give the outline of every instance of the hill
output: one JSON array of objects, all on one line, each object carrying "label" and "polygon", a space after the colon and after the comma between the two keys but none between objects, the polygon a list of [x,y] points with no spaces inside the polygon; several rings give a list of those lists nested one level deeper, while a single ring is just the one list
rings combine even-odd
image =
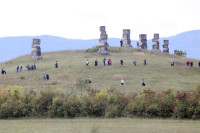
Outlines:
[{"label": "hill", "polygon": [[[0,38],[0,44],[2,51],[1,49],[0,56],[0,62],[2,62],[25,54],[29,54],[31,53],[31,49],[32,39],[34,38],[38,38],[42,40],[41,42],[41,46],[42,52],[46,52],[64,50],[86,49],[87,49],[97,45],[98,43],[98,39],[85,40],[77,39],[68,39],[60,37],[45,35],[41,35],[43,36],[30,36],[12,37],[8,37]],[[168,39],[170,43],[169,45],[170,51],[172,54],[175,49],[182,50],[187,52],[187,57],[198,59],[200,59],[199,51],[200,45],[199,46],[200,39],[199,34],[200,36],[200,30],[196,30],[194,31],[190,31],[178,34],[174,36],[170,37],[163,38],[161,34],[160,37],[160,48],[162,48],[162,44],[164,39]],[[119,42],[121,40],[118,38],[110,38],[109,37],[108,42],[111,46],[119,46]],[[152,49],[152,40],[148,40],[148,50]],[[136,43],[137,41],[134,37],[134,41],[133,39],[132,42],[133,47],[136,47]],[[153,39],[153,35],[146,35],[148,36],[152,36]]]},{"label": "hill", "polygon": [[[37,70],[33,71],[26,71],[25,65],[34,63],[29,60],[29,55],[22,56],[17,58],[0,64],[0,68],[5,67],[7,72],[7,75],[0,75],[0,85],[19,85],[29,90],[30,89],[41,90],[44,88],[49,86],[53,88],[62,88],[68,93],[79,93],[80,91],[76,84],[80,81],[84,81],[86,79],[90,77],[92,78],[92,83],[90,87],[93,89],[97,89],[116,88],[124,93],[136,91],[141,88],[141,79],[144,78],[146,85],[152,89],[158,92],[166,89],[171,88],[189,91],[196,87],[199,82],[200,69],[197,65],[197,60],[193,60],[194,62],[194,67],[192,68],[186,67],[185,63],[188,59],[183,57],[167,54],[132,48],[108,47],[112,54],[104,56],[96,54],[96,52],[87,52],[83,50],[52,52],[43,53],[42,55],[44,59],[36,61]],[[107,59],[112,59],[113,65],[104,67],[102,62],[104,57]],[[50,74],[50,81],[42,81],[42,74]],[[19,64],[23,65],[23,72],[19,73],[16,73],[16,68]],[[120,78],[124,78],[125,83],[124,87],[121,87],[120,82]],[[54,66],[56,59],[60,65],[58,69],[54,68]],[[173,67],[170,66],[170,62],[173,58],[175,61],[175,66]],[[86,68],[85,63],[86,59],[89,59],[90,64]],[[94,64],[96,58],[99,62],[99,66],[95,67]],[[120,61],[121,57],[125,61],[123,66],[120,65]],[[137,58],[137,66],[133,66],[133,60]],[[147,66],[142,65],[145,57],[147,60]],[[94,50],[93,48],[88,51]]]}]

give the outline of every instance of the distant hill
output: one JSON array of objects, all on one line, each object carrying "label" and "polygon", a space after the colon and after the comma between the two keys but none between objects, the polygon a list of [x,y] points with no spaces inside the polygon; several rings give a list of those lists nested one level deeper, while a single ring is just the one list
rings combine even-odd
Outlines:
[{"label": "distant hill", "polygon": [[[60,37],[53,36],[47,35],[43,35],[41,36],[31,36],[11,37],[6,37],[0,38],[0,45],[1,49],[0,56],[0,62],[2,62],[22,55],[31,53],[31,48],[32,40],[33,38],[37,38],[41,39],[41,46],[42,52],[46,52],[64,50],[85,49],[90,48],[98,44],[98,39],[83,40],[79,39],[68,39]],[[193,30],[195,31],[190,31],[178,34],[174,36],[170,37],[160,38],[160,49],[162,49],[162,44],[164,39],[168,39],[170,44],[169,43],[170,53],[173,53],[174,49],[182,50],[187,52],[187,57],[198,59],[200,59],[199,48],[200,50],[200,30]],[[108,42],[110,46],[120,46],[119,42],[121,38],[110,38],[109,37]],[[152,40],[148,40],[148,49],[152,49]],[[137,40],[132,40],[132,44],[134,48],[136,45]]]}]

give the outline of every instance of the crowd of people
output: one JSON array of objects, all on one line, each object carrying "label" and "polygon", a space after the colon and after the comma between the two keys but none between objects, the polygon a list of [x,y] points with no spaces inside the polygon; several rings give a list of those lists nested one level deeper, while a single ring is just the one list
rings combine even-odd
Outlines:
[{"label": "crowd of people", "polygon": [[26,66],[27,70],[27,71],[36,70],[36,65],[34,64],[30,64],[29,66],[29,64]]},{"label": "crowd of people", "polygon": [[43,74],[43,80],[46,81],[44,80],[49,80],[49,76],[50,75],[46,74],[47,75]]},{"label": "crowd of people", "polygon": [[[110,59],[108,59],[107,63],[108,67],[110,65],[112,65],[112,60]],[[94,64],[94,66],[98,66],[98,61],[99,60],[95,59]],[[120,61],[121,66],[122,65],[124,64],[124,60],[122,58]],[[133,59],[133,63],[135,67],[137,63],[137,62],[136,58],[134,61]],[[103,61],[104,66],[106,66],[106,58],[104,58]],[[144,62],[144,66],[146,66],[147,65],[147,61],[145,57]],[[86,62],[86,66],[89,66],[89,61],[87,58]]]},{"label": "crowd of people", "polygon": [[[26,65],[27,71],[33,70],[36,70],[36,67],[35,62],[34,64],[30,64],[30,66],[28,63],[27,67]],[[112,65],[112,60],[110,59],[109,58],[106,62],[106,58],[104,58],[103,61],[104,66],[108,65],[108,66]],[[22,72],[22,70],[23,66],[21,65],[17,65],[16,72],[16,73],[21,72]],[[49,80],[49,74],[43,74],[43,78],[42,78],[45,82],[45,80]],[[186,63],[187,66],[189,66],[193,67],[193,61],[189,61],[189,59]],[[99,60],[95,59],[94,64],[94,66],[98,66],[98,61]],[[6,74],[6,72],[5,68],[2,68],[1,74]],[[137,61],[135,58],[133,61],[133,65],[136,66],[137,62]],[[175,61],[173,60],[171,60],[171,66],[174,66],[175,65]],[[122,58],[120,60],[120,65],[124,65],[124,62]],[[147,61],[145,57],[144,59],[144,66],[148,65],[147,64]],[[56,61],[55,64],[55,68],[58,68],[58,61]],[[89,61],[87,58],[86,62],[86,66],[89,66]],[[124,81],[121,77],[121,84],[122,86],[124,85]],[[142,86],[145,86],[144,79],[142,79],[141,84],[142,82]],[[91,76],[89,80],[88,80],[90,84],[91,82]],[[200,68],[200,62],[199,60],[198,65]]]}]

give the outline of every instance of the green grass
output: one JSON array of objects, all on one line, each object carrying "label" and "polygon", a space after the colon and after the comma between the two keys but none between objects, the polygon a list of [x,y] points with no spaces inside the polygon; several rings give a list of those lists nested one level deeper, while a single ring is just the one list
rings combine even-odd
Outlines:
[{"label": "green grass", "polygon": [[[50,86],[54,88],[63,88],[69,94],[72,90],[76,93],[80,93],[80,90],[76,89],[76,82],[78,78],[84,80],[92,76],[92,81],[91,88],[98,89],[104,89],[112,87],[117,89],[122,92],[127,93],[134,91],[135,92],[141,88],[141,79],[144,78],[146,85],[152,89],[158,92],[170,88],[189,91],[192,89],[194,89],[200,80],[200,69],[197,65],[198,60],[189,59],[194,61],[194,68],[187,68],[185,63],[188,59],[183,57],[168,54],[164,54],[159,52],[155,52],[131,48],[124,48],[113,47],[109,48],[111,55],[99,55],[95,53],[83,51],[62,51],[56,52],[42,53],[43,59],[35,62],[37,67],[37,71],[26,71],[25,66],[33,63],[29,58],[30,55],[25,55],[9,61],[0,64],[0,68],[6,67],[7,75],[0,75],[0,85],[18,85],[22,86],[26,89],[31,89],[40,90],[45,87]],[[103,60],[104,56],[107,59],[112,59],[113,65],[104,67],[103,64]],[[42,81],[42,74],[47,74],[47,72],[50,76],[50,81]],[[23,66],[23,73],[16,73],[16,68],[18,64]],[[120,82],[121,77],[124,79],[125,83],[124,88],[121,87]],[[175,67],[170,67],[170,62],[173,58],[175,61]],[[99,62],[99,67],[94,67],[94,62],[96,58]],[[56,59],[59,64],[59,68],[55,70],[54,66]],[[90,63],[88,67],[85,66],[85,62],[88,57]],[[146,67],[142,64],[145,57],[147,60],[147,65]],[[124,66],[120,66],[120,61],[121,57],[124,61]],[[134,59],[137,59],[137,65],[136,67],[132,64]]]},{"label": "green grass", "polygon": [[84,119],[80,118],[82,119],[30,119],[8,120],[0,120],[0,132],[3,133],[199,133],[200,131],[200,121],[186,120],[173,120],[151,119],[132,119],[128,118],[106,119]]}]

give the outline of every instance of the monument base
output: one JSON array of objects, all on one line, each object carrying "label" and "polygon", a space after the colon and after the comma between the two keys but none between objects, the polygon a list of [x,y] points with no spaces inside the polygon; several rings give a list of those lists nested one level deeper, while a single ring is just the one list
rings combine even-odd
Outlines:
[{"label": "monument base", "polygon": [[99,46],[99,51],[96,53],[104,55],[109,55],[109,51],[107,50],[107,46]]}]

